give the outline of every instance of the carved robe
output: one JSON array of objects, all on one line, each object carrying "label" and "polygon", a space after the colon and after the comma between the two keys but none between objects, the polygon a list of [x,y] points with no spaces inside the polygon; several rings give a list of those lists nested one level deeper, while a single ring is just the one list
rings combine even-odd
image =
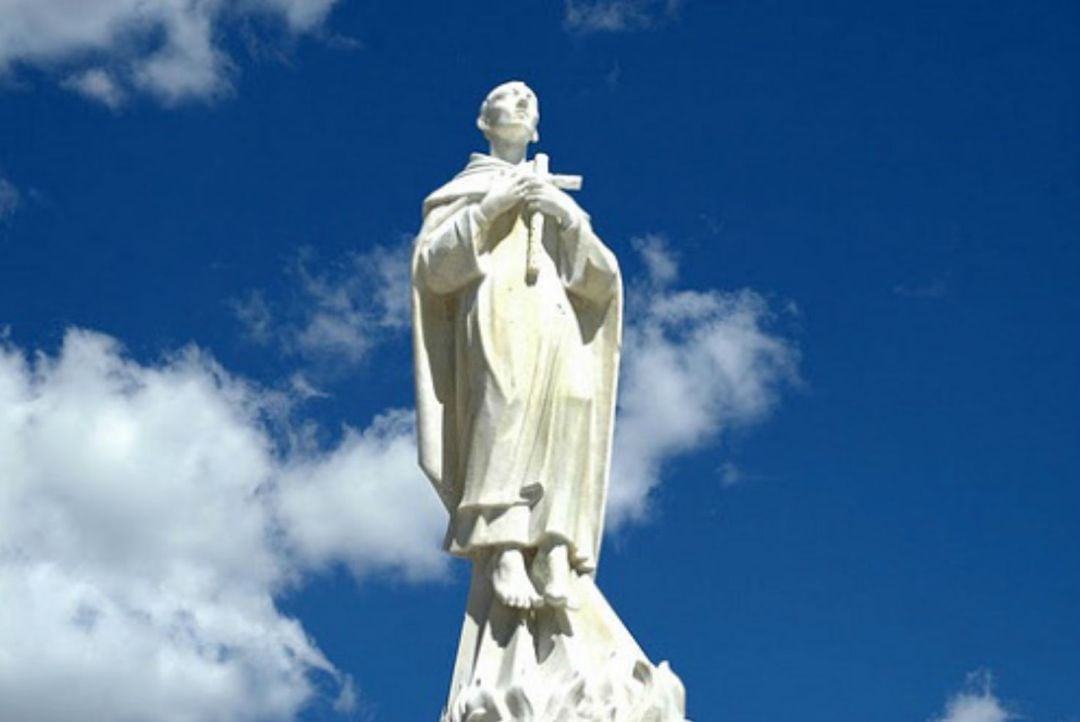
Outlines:
[{"label": "carved robe", "polygon": [[535,548],[547,535],[569,544],[572,563],[583,572],[596,568],[608,479],[621,324],[621,279],[615,258],[594,234],[586,218],[566,229],[550,218],[545,224],[539,274],[534,284],[525,283],[528,225],[520,206],[485,224],[478,205],[496,175],[511,170],[510,164],[483,154],[474,154],[465,170],[425,200],[423,226],[416,240],[413,259],[414,331],[420,462],[451,514],[446,548],[461,556],[473,556],[496,544]]}]

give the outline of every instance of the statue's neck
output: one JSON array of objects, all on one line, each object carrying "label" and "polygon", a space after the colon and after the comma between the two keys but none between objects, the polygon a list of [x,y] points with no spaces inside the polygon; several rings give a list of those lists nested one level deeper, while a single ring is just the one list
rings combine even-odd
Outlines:
[{"label": "statue's neck", "polygon": [[519,143],[495,138],[490,141],[490,155],[503,161],[515,165],[520,164],[525,158],[527,153],[528,143]]}]

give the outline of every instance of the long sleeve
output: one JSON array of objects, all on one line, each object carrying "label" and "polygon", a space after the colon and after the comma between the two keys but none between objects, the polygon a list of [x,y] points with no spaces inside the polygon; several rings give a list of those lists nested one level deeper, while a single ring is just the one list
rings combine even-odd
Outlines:
[{"label": "long sleeve", "polygon": [[[439,295],[453,292],[482,277],[485,273],[482,252],[487,226],[477,203],[471,203],[453,211],[419,239],[418,258],[418,273],[428,291]],[[439,208],[431,212],[437,213]]]},{"label": "long sleeve", "polygon": [[558,268],[564,284],[569,292],[595,303],[605,303],[616,293],[619,276],[618,264],[613,253],[596,236],[586,218],[578,221],[566,229],[560,229]]}]

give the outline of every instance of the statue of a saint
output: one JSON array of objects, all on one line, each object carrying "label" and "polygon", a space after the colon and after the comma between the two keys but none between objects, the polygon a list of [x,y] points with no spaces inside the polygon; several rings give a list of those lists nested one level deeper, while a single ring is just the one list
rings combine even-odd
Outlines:
[{"label": "statue of a saint", "polygon": [[[537,137],[538,103],[535,94],[521,82],[501,84],[485,100],[477,123],[491,144],[491,155],[474,154],[464,171],[424,201],[425,222],[416,245],[414,276],[420,302],[417,340],[422,464],[452,515],[447,541],[450,552],[490,563],[495,592],[502,602],[514,608],[567,604],[570,569],[588,573],[595,569],[605,500],[620,331],[621,287],[617,261],[592,231],[588,217],[568,194],[538,175],[525,159],[527,145]],[[531,217],[538,212],[546,217],[534,282],[527,279],[527,260]]]},{"label": "statue of a saint", "polygon": [[[580,185],[580,178],[548,174],[545,155],[526,159],[527,146],[538,139],[539,106],[536,95],[521,81],[498,85],[483,102],[477,123],[491,145],[489,154],[474,153],[463,171],[425,199],[423,224],[413,254],[414,332],[420,462],[450,514],[447,550],[474,561],[473,581],[446,720],[592,720],[591,713],[551,711],[565,701],[565,684],[611,688],[588,667],[624,659],[627,690],[588,705],[671,710],[647,719],[682,721],[680,683],[665,667],[651,666],[593,584],[601,538],[610,460],[622,315],[622,286],[617,260],[594,233],[588,216],[563,189]],[[630,712],[604,720],[637,720]]]}]

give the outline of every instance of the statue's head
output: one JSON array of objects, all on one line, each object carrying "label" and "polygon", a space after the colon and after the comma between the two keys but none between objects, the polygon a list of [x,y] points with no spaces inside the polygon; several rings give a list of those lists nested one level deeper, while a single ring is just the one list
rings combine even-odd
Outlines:
[{"label": "statue's head", "polygon": [[478,127],[489,141],[497,139],[512,142],[528,143],[538,141],[539,106],[536,94],[522,81],[511,81],[502,84],[490,91],[481,106],[477,122]]}]

